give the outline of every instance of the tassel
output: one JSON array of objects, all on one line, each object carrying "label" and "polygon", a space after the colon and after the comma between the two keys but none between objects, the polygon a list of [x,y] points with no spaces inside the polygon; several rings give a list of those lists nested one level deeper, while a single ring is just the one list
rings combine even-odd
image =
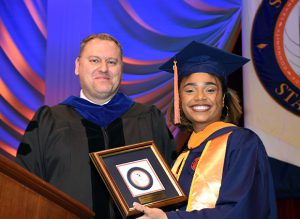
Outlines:
[{"label": "tassel", "polygon": [[181,123],[180,116],[179,99],[178,81],[178,73],[177,62],[175,59],[173,62],[174,80],[174,124],[176,125]]}]

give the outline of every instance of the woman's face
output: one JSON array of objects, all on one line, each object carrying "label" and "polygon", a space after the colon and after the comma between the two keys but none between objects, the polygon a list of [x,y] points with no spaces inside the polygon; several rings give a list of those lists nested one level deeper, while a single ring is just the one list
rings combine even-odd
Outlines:
[{"label": "woman's face", "polygon": [[220,121],[222,112],[222,109],[224,105],[224,101],[222,91],[221,83],[218,78],[210,74],[206,73],[195,73],[183,78],[180,85],[180,93],[181,103],[182,109],[187,119],[191,121],[194,131],[198,132],[213,122]]}]

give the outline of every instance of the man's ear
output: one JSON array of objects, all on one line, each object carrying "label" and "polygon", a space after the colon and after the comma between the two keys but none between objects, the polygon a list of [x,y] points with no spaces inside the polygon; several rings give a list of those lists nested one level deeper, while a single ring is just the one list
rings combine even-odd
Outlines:
[{"label": "man's ear", "polygon": [[75,61],[75,75],[77,75],[78,77],[79,73],[79,57],[77,57]]}]

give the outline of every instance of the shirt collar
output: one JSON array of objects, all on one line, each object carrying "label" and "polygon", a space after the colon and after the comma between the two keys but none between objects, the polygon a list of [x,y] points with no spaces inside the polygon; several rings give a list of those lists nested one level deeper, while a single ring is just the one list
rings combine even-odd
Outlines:
[{"label": "shirt collar", "polygon": [[94,104],[102,106],[110,102],[111,99],[102,104],[99,104],[94,102],[87,98],[82,89],[80,91],[80,98],[84,99]]}]

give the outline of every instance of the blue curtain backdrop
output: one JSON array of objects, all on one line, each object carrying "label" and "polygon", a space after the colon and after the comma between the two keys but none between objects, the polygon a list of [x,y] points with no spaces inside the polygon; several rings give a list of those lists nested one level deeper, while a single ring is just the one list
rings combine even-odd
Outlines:
[{"label": "blue curtain backdrop", "polygon": [[[44,104],[53,105],[61,101],[70,95],[78,95],[80,89],[78,81],[74,74],[74,62],[79,50],[80,40],[91,33],[107,32],[117,38],[124,47],[124,75],[121,89],[137,101],[149,104],[155,104],[165,113],[172,96],[172,76],[165,72],[158,71],[158,66],[191,41],[195,40],[230,50],[234,45],[240,29],[241,4],[239,0],[171,0],[145,0],[141,1],[131,0],[63,0],[23,0],[0,0],[0,88],[1,92],[0,105],[0,148],[14,156],[21,137],[29,121],[37,109]],[[172,127],[170,127],[175,135],[177,131]]]}]

